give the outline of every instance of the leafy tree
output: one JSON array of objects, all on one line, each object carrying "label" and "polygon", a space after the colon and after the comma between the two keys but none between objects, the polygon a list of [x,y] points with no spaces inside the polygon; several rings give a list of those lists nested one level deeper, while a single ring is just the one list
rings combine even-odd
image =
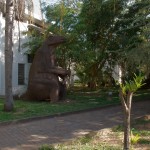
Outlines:
[{"label": "leafy tree", "polygon": [[82,9],[81,13],[79,17],[79,22],[77,26],[76,25],[76,30],[78,30],[78,34],[80,42],[82,46],[80,49],[80,53],[84,54],[84,60],[82,57],[82,64],[86,70],[83,71],[87,73],[90,85],[92,85],[91,88],[93,88],[97,85],[102,82],[103,78],[103,70],[106,66],[106,62],[107,63],[111,71],[112,66],[115,62],[112,62],[112,55],[110,52],[116,47],[113,47],[114,43],[113,30],[115,22],[115,18],[119,15],[122,9],[122,1],[116,0],[118,1],[114,1],[94,0],[95,1],[89,0],[84,0]]},{"label": "leafy tree", "polygon": [[[143,30],[147,25],[149,21],[149,16],[148,18],[150,2],[146,0],[136,1],[135,2],[123,1],[118,0],[114,1],[108,0],[109,1],[97,0],[92,1],[90,0],[84,0],[82,11],[80,15],[80,21],[79,23],[83,25],[79,27],[83,37],[84,34],[84,41],[88,43],[86,47],[87,51],[91,51],[96,52],[96,58],[94,62],[96,63],[105,61],[104,65],[107,63],[110,68],[117,64],[121,65],[125,76],[126,72],[130,73],[129,74],[135,72],[139,67],[143,67],[146,62],[141,63],[141,62],[137,63],[138,60],[144,59],[145,54],[149,52],[145,49],[141,52],[143,55],[138,55],[138,50],[145,42],[144,41],[145,37],[143,35]],[[138,57],[133,57],[137,55]],[[89,64],[91,63],[86,62]],[[96,69],[99,70],[99,68]]]},{"label": "leafy tree", "polygon": [[[129,150],[130,148],[130,119],[131,105],[133,93],[139,88],[142,86],[142,82],[144,78],[144,76],[136,76],[136,74],[133,81],[131,81],[127,82],[126,79],[130,80],[133,75],[134,72],[140,72],[142,71],[146,75],[146,71],[142,68],[144,67],[144,69],[146,64],[147,66],[147,62],[145,62],[146,56],[148,61],[149,57],[150,58],[148,54],[149,52],[149,47],[147,33],[148,33],[149,11],[150,2],[141,0],[142,1],[136,1],[130,5],[126,5],[122,14],[119,16],[117,21],[115,25],[116,41],[119,43],[116,43],[116,51],[114,52],[117,56],[113,58],[120,64],[122,68],[123,74],[122,82],[119,94],[123,106],[124,114],[124,150]],[[146,28],[146,33],[145,31]]]},{"label": "leafy tree", "polygon": [[[104,66],[106,62],[116,64],[118,63],[122,68],[124,77],[130,78],[135,71],[141,69],[138,67],[142,67],[146,64],[143,60],[143,64],[138,63],[132,58],[136,55],[138,56],[137,61],[140,57],[140,60],[144,59],[143,55],[150,57],[147,55],[148,51],[148,44],[146,36],[148,32],[147,30],[145,34],[143,29],[148,29],[149,11],[150,2],[141,0],[142,1],[136,1],[132,3],[128,3],[128,1],[124,2],[120,1],[115,1],[116,3],[109,1],[95,1],[85,0],[83,6],[81,14],[81,20],[82,26],[80,26],[82,29],[82,34],[84,41],[88,43],[86,48],[84,50],[89,52],[90,47],[95,53],[94,49],[97,52],[95,56],[98,58],[95,62],[97,62],[101,60],[101,58],[106,59],[104,64]],[[131,106],[132,95],[141,85],[142,78],[139,79],[136,75],[134,82],[127,82],[121,86],[120,98],[121,96],[125,112],[125,144],[124,149],[126,150],[129,148],[127,143],[129,142],[126,139],[128,137],[129,117]],[[138,55],[137,54],[137,49],[142,46],[144,49],[144,45],[147,46],[147,51],[145,48],[142,52],[141,51],[142,55]],[[103,13],[103,8],[107,14]],[[134,51],[134,55],[130,54]],[[87,60],[87,64],[91,64]],[[114,10],[110,13],[108,12]],[[137,83],[141,83],[139,85]],[[123,91],[125,88],[125,92]],[[99,68],[95,69],[98,70]],[[88,59],[91,60],[93,59]]]},{"label": "leafy tree", "polygon": [[44,31],[44,33],[40,33],[42,32],[35,30],[37,29],[31,29],[27,31],[24,31],[23,33],[24,35],[28,35],[28,39],[29,38],[27,42],[22,45],[23,49],[24,48],[28,47],[28,50],[24,53],[27,54],[34,56],[35,53],[38,48],[39,48],[46,37],[47,33],[47,31]]},{"label": "leafy tree", "polygon": [[125,76],[127,75],[126,73],[128,72],[128,76],[132,75],[132,74],[138,70],[142,70],[140,69],[148,63],[144,61],[146,56],[150,56],[146,54],[148,53],[148,38],[147,36],[146,38],[145,29],[149,28],[148,27],[149,17],[148,18],[150,2],[148,1],[140,0],[142,1],[137,1],[132,4],[125,7],[123,12],[122,12],[118,18],[114,28],[116,44],[116,49],[114,52],[115,56],[114,58],[122,67],[123,75]]},{"label": "leafy tree", "polygon": [[[102,82],[105,78],[106,73],[109,77],[113,69],[114,65],[118,64],[121,65],[123,70],[130,73],[132,69],[139,69],[137,68],[145,69],[145,63],[136,65],[136,67],[133,67],[139,59],[132,59],[132,55],[136,56],[135,50],[140,49],[140,47],[144,41],[142,36],[147,21],[144,19],[148,11],[148,1],[138,1],[131,3],[127,0],[123,1],[119,0],[107,0],[109,1],[101,0],[83,0],[83,4],[81,1],[77,0],[67,1],[69,0],[63,0],[58,3],[54,5],[49,5],[44,7],[44,11],[46,16],[46,20],[50,25],[46,33],[51,32],[55,34],[61,34],[67,38],[67,43],[62,46],[57,50],[56,55],[59,65],[65,68],[69,66],[72,62],[76,62],[76,69],[77,73],[84,75],[84,79],[86,75],[86,80],[93,89],[97,85],[102,84]],[[29,43],[31,50],[37,48],[36,46],[40,45],[41,40],[46,34],[42,38],[32,35],[34,36],[33,40]]]},{"label": "leafy tree", "polygon": [[58,48],[57,52],[56,52],[58,63],[58,64],[64,68],[71,65],[69,64],[73,61],[74,61],[75,56],[79,54],[77,53],[76,52],[77,46],[76,42],[77,38],[76,35],[77,35],[74,29],[78,21],[78,13],[79,15],[81,5],[80,0],[73,0],[69,1],[67,0],[63,0],[59,3],[54,5],[50,5],[44,8],[45,13],[47,22],[51,24],[50,25],[48,29],[51,32],[55,34],[57,34],[65,36],[67,42]]}]

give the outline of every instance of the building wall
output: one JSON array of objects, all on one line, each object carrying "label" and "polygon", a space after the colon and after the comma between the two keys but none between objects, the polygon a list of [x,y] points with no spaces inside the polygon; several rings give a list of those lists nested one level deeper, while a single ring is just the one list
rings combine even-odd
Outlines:
[{"label": "building wall", "polygon": [[[25,55],[25,51],[28,49],[23,49],[21,46],[24,43],[28,40],[28,38],[27,36],[22,34],[22,31],[27,31],[28,29],[28,21],[23,22],[19,22],[20,31],[20,48],[19,45],[19,36],[18,25],[18,21],[15,20],[14,24],[13,43],[13,69],[12,76],[13,94],[15,95],[19,95],[23,94],[26,90],[28,82],[28,77],[30,66],[31,65],[27,60],[27,55]],[[1,10],[0,12],[0,94],[1,96],[5,95],[5,62],[4,57],[5,33],[5,19],[3,16]],[[33,0],[33,15],[32,17],[38,20],[38,24],[39,23],[42,18],[39,0]],[[24,69],[24,74],[25,80],[24,85],[19,85],[18,82],[18,64],[24,64],[25,70]],[[26,13],[29,11],[25,11]]]},{"label": "building wall", "polygon": [[34,18],[41,20],[42,20],[42,15],[41,11],[40,2],[39,0],[33,0],[34,14]]},{"label": "building wall", "polygon": [[123,82],[121,80],[122,75],[121,66],[117,65],[116,64],[112,73],[112,78],[113,76],[114,80],[119,82],[119,83]]},{"label": "building wall", "polygon": [[[19,38],[18,25],[18,21],[15,21],[14,24],[13,42],[13,71],[12,75],[13,94],[16,95],[20,95],[25,92],[26,88],[27,88],[28,78],[28,74],[30,66],[30,65],[27,61],[27,55],[24,54],[26,50],[27,49],[24,49],[20,46],[20,50],[19,47]],[[0,13],[0,49],[0,95],[5,95],[5,65],[4,56],[5,32],[5,19],[2,15],[2,13]],[[25,84],[23,85],[18,85],[18,63],[26,65],[25,66],[25,75],[24,73],[25,79]],[[28,30],[28,23],[21,22],[19,23],[21,33],[20,38],[20,44],[21,45],[28,40],[27,36],[23,35],[21,32],[24,31]]]}]

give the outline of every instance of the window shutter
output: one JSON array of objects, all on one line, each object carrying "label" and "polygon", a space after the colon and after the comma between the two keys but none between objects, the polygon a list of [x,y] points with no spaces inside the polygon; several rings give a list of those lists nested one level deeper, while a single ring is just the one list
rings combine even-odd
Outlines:
[{"label": "window shutter", "polygon": [[18,85],[24,85],[25,79],[25,65],[23,64],[18,64]]}]

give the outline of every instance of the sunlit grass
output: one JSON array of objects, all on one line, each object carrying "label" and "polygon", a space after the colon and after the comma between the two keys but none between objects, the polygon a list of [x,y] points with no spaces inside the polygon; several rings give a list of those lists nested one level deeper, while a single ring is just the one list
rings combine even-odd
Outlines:
[{"label": "sunlit grass", "polygon": [[[64,102],[55,103],[51,103],[47,101],[37,102],[33,101],[29,101],[15,100],[15,108],[13,112],[11,112],[7,113],[3,111],[3,104],[4,102],[1,98],[0,103],[0,122],[14,120],[27,118],[41,116],[57,114],[76,111],[83,110],[105,106],[112,105],[120,104],[120,101],[118,97],[118,93],[116,89],[108,89],[102,90],[104,89],[90,92],[85,90],[84,92],[78,91],[76,90],[74,93],[73,91],[68,93],[67,98],[68,99]],[[134,100],[142,100],[150,98],[150,94],[148,90],[140,91],[134,96]],[[113,91],[112,96],[108,96],[108,91]]]}]

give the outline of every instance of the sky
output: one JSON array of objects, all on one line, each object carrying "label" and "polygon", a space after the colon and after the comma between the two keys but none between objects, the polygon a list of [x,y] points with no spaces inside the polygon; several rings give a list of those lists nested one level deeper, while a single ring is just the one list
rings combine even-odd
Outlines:
[{"label": "sky", "polygon": [[60,0],[42,0],[45,2],[49,4],[49,3],[52,4],[53,4],[59,1]]}]

